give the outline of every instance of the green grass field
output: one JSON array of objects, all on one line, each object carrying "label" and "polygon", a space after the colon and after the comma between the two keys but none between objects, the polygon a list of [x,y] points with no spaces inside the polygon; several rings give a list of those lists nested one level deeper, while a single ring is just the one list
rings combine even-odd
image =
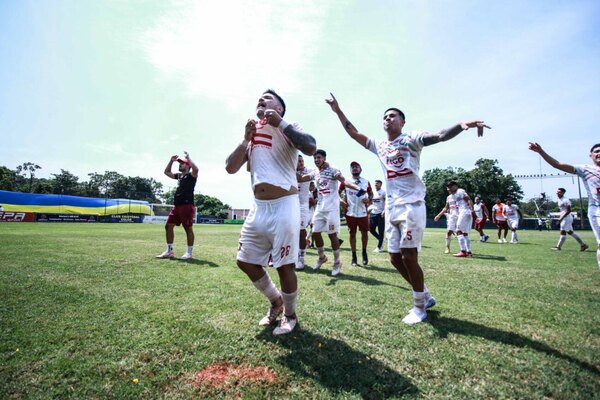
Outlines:
[{"label": "green grass field", "polygon": [[[443,254],[443,230],[428,228],[420,258],[428,285],[438,302],[423,325],[407,326],[400,321],[411,306],[411,290],[389,263],[387,253],[371,253],[369,267],[351,267],[348,240],[342,245],[343,275],[330,278],[331,262],[316,274],[309,268],[299,274],[299,330],[279,338],[257,325],[268,305],[234,263],[240,226],[196,226],[195,261],[154,260],[164,249],[164,227],[156,225],[2,223],[0,231],[0,399],[72,398],[76,399],[173,398],[280,398],[303,399],[349,398],[498,399],[600,399],[600,274],[593,249],[582,253],[570,237],[560,254],[548,250],[557,241],[557,232],[521,231],[519,245],[474,242],[472,259],[459,259]],[[198,371],[217,363],[228,363],[248,368],[269,367],[278,377],[272,382],[229,379],[222,385],[192,384]],[[176,229],[176,251],[179,256],[185,251],[183,229]],[[595,249],[593,235],[588,230],[581,235]],[[310,250],[306,262],[313,264],[317,254]],[[277,273],[269,271],[277,284]]]}]

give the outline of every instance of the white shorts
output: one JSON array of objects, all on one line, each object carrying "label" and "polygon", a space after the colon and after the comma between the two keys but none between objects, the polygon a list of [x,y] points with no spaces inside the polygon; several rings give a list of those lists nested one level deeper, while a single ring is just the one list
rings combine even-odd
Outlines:
[{"label": "white shorts", "polygon": [[509,228],[512,229],[518,229],[519,225],[519,219],[508,219],[507,222]]},{"label": "white shorts", "polygon": [[560,223],[560,230],[570,232],[568,231],[573,231],[573,218],[572,214],[568,214]]},{"label": "white shorts", "polygon": [[339,209],[334,211],[316,211],[314,215],[312,220],[313,224],[313,233],[326,232],[329,234],[338,233],[340,229],[340,222]]},{"label": "white shorts", "polygon": [[598,246],[599,244],[600,246],[600,214],[596,208],[594,207],[589,207],[588,212],[588,218],[591,226],[596,238]]},{"label": "white shorts", "polygon": [[304,205],[300,205],[300,230],[304,230],[308,227],[311,222],[311,218],[312,216],[308,206],[308,204]]},{"label": "white shorts", "polygon": [[415,248],[420,252],[424,232],[426,224],[426,209],[424,201],[418,201],[413,203],[398,205],[387,208],[385,221],[386,223],[386,233],[388,240],[388,253],[399,253],[401,248]]},{"label": "white shorts", "polygon": [[283,265],[294,264],[297,260],[299,248],[299,234],[300,208],[297,194],[273,200],[256,200],[243,225],[240,235],[237,260],[252,264],[265,266],[272,260],[273,267],[277,268]]},{"label": "white shorts", "polygon": [[457,229],[458,214],[450,214],[448,215],[447,216],[447,230],[450,231],[455,232]]},{"label": "white shorts", "polygon": [[457,226],[456,230],[468,234],[471,230],[473,220],[471,212],[468,210],[464,210],[466,211],[461,211],[458,216],[457,225]]}]

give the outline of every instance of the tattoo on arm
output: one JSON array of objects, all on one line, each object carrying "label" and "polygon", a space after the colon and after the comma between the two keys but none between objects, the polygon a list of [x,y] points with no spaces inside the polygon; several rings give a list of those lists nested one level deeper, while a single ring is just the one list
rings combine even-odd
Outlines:
[{"label": "tattoo on arm", "polygon": [[300,151],[307,155],[313,155],[316,150],[316,141],[311,135],[297,131],[292,125],[288,125],[283,132],[294,145]]},{"label": "tattoo on arm", "polygon": [[424,145],[426,146],[445,141],[449,140],[455,137],[463,131],[463,129],[460,124],[458,124],[443,130],[438,133],[430,134],[426,135],[423,139]]},{"label": "tattoo on arm", "polygon": [[344,126],[347,131],[350,130],[357,131],[357,130],[354,126],[350,121],[346,121],[344,125]]}]

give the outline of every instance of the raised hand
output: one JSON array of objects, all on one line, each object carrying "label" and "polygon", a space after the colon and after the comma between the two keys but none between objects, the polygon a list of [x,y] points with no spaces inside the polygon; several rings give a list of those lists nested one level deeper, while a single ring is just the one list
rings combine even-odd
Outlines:
[{"label": "raised hand", "polygon": [[491,128],[491,127],[485,124],[484,121],[474,120],[475,121],[470,121],[461,123],[461,127],[465,130],[476,127],[477,129],[477,133],[479,137],[483,136],[484,128],[492,129]]},{"label": "raised hand", "polygon": [[269,125],[276,127],[278,127],[282,119],[278,112],[276,110],[272,109],[266,109],[264,113],[264,118]]},{"label": "raised hand", "polygon": [[340,108],[338,103],[337,100],[334,95],[330,92],[331,98],[332,99],[325,99],[325,102],[331,107],[332,111],[333,111],[336,113],[340,112]]},{"label": "raised hand", "polygon": [[244,140],[250,142],[255,134],[256,134],[256,123],[253,119],[249,119],[246,124],[245,129],[245,131]]},{"label": "raised hand", "polygon": [[541,146],[538,143],[534,142],[529,142],[529,149],[537,153],[541,153],[543,150]]}]

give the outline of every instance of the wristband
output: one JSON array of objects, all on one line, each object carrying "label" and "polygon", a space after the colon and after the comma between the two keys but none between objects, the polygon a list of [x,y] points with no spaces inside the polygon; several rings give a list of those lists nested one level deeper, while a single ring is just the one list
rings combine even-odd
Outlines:
[{"label": "wristband", "polygon": [[282,119],[280,122],[280,123],[278,127],[282,132],[287,128],[288,125],[289,127],[289,123],[288,123]]}]

